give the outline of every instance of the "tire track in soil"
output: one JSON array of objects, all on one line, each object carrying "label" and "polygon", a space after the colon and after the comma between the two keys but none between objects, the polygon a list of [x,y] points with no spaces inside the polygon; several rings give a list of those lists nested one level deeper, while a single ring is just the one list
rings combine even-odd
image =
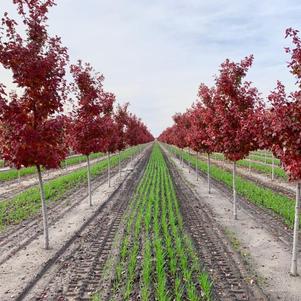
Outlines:
[{"label": "tire track in soil", "polygon": [[102,269],[109,255],[115,235],[117,232],[124,213],[128,205],[132,195],[145,169],[150,153],[151,147],[144,154],[143,158],[139,162],[133,172],[127,176],[127,177],[112,194],[69,240],[45,265],[36,276],[16,299],[18,301],[24,300],[43,277],[47,277],[47,283],[45,288],[35,296],[30,298],[30,300],[89,300],[92,293],[96,291],[99,286]]},{"label": "tire track in soil", "polygon": [[234,300],[238,301],[247,300],[254,300],[258,301],[267,299],[259,287],[249,284],[246,279],[250,276],[247,270],[236,252],[233,251],[222,230],[215,221],[209,208],[206,207],[202,201],[189,186],[177,169],[171,162],[164,151],[165,159],[170,170],[182,213],[185,227],[187,228],[193,239],[201,262],[209,273],[214,283],[214,291],[216,299],[226,301]]},{"label": "tire track in soil", "polygon": [[[0,246],[1,254],[6,254],[0,257],[0,265],[2,265],[19,251],[28,245],[42,233],[43,229],[42,220],[42,216],[39,214],[21,223],[17,227],[13,226],[11,230],[6,231],[0,234]],[[88,196],[86,185],[81,184],[67,192],[61,201],[50,203],[48,209],[48,223],[50,227],[63,217],[70,210],[75,207],[80,203]],[[107,182],[107,173],[106,170],[99,176],[92,180],[92,193]],[[115,176],[118,172],[118,165],[111,170],[111,177]],[[122,165],[125,166],[131,159],[126,159]],[[138,161],[135,166],[138,164]]]}]

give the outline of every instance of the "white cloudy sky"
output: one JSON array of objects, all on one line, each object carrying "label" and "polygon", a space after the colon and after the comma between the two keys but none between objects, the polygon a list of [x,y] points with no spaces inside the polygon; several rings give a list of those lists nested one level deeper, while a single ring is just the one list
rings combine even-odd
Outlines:
[{"label": "white cloudy sky", "polygon": [[[193,0],[57,0],[57,6],[51,10],[49,18],[50,32],[61,36],[64,44],[68,47],[72,63],[79,58],[92,64],[96,70],[105,75],[105,88],[115,93],[119,102],[131,102],[130,110],[142,118],[156,136],[167,126],[172,124],[171,116],[176,112],[184,111],[196,98],[197,89],[200,82],[213,84],[213,75],[217,72],[219,64],[226,58],[238,60],[252,53],[255,57],[255,63],[248,75],[248,80],[252,80],[265,97],[272,90],[277,79],[282,80],[291,91],[294,87],[294,80],[286,67],[287,56],[283,49],[290,42],[284,39],[285,28],[290,27],[300,29],[301,2],[297,0],[278,1],[274,0],[227,0],[213,0],[209,1]],[[10,0],[0,0],[0,14],[6,11],[15,16],[15,9]],[[0,68],[0,80],[9,86],[9,75]]]}]

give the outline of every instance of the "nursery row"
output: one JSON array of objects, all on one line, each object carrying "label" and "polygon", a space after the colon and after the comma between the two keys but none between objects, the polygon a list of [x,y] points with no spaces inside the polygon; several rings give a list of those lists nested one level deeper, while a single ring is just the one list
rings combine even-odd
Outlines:
[{"label": "nursery row", "polygon": [[[29,175],[36,174],[37,170],[35,166],[30,167],[22,168],[18,170],[14,168],[10,169],[6,171],[0,172],[0,182],[10,181],[15,179]],[[68,158],[61,162],[61,168],[65,168],[69,166],[75,165],[84,162],[86,162],[86,156],[82,155],[76,155],[78,156],[73,156]],[[90,155],[90,159],[94,159],[102,157],[105,154],[101,153],[93,153]]]},{"label": "nursery row", "polygon": [[[249,180],[243,178],[239,176],[236,176],[236,189],[237,193],[251,202],[257,205],[272,211],[281,217],[288,226],[293,227],[294,223],[294,216],[295,205],[293,200],[285,196],[278,194],[270,189],[268,188],[258,186],[257,184]],[[191,164],[192,168],[196,167],[202,171],[206,173],[208,172],[208,166],[206,162],[199,160],[194,156],[173,146],[170,146],[169,149],[175,154],[180,157],[183,156],[183,158],[187,163]],[[210,176],[215,179],[223,183],[228,187],[231,188],[233,183],[233,177],[232,173],[225,170],[215,165],[210,165]]]},{"label": "nursery row", "polygon": [[[16,224],[38,213],[41,207],[39,186],[35,186],[19,194],[11,199],[2,201],[0,203],[0,230],[3,230],[7,226],[11,224]],[[80,185],[87,184],[87,171],[85,167],[83,167],[66,175],[60,176],[45,183],[45,197],[48,204],[61,200],[64,194]],[[107,170],[109,162],[111,167],[117,166],[119,162],[129,158],[141,149],[138,147],[134,147],[120,152],[120,159],[118,155],[114,155],[109,158],[96,163],[91,166],[91,174],[93,178]]]},{"label": "nursery row", "polygon": [[[125,221],[125,228],[120,245],[120,250],[110,293],[110,300],[133,300],[139,295],[143,301],[151,300],[175,300],[179,301],[188,300],[211,300],[212,284],[206,272],[202,270],[199,260],[196,255],[191,239],[185,232],[177,198],[168,168],[157,143],[153,149],[150,159],[145,172],[132,199]],[[95,300],[102,299],[101,293],[95,296]]]}]

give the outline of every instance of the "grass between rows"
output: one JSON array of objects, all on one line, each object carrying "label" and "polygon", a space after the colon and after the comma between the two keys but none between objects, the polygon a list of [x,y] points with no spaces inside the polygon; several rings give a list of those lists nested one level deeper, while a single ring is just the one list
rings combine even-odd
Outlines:
[{"label": "grass between rows", "polygon": [[[22,177],[28,175],[36,174],[37,172],[36,167],[25,167],[27,168],[22,168],[18,171],[17,169],[13,168],[6,171],[0,172],[0,182],[10,181],[19,178],[19,176]],[[82,155],[80,155],[76,156],[70,157],[61,162],[61,167],[65,167],[81,163],[86,161],[86,156]],[[90,155],[90,160],[95,159],[103,156],[105,154],[101,153],[95,153]]]},{"label": "grass between rows", "polygon": [[[248,157],[249,159],[257,161],[262,162],[269,164],[272,164],[273,162],[273,158],[270,156],[266,156],[266,157],[263,155],[255,153],[250,153],[250,155]],[[280,165],[281,163],[279,159],[278,158],[274,158],[274,164],[276,165]]]},{"label": "grass between rows", "polygon": [[[245,159],[243,160],[241,160],[237,161],[237,165],[243,167],[248,168],[250,167],[252,171],[252,169],[268,175],[271,175],[272,173],[272,166],[263,164],[259,162],[249,162],[249,160]],[[277,177],[282,178],[287,180],[287,176],[284,170],[280,167],[276,166],[276,164],[275,163],[274,172],[275,177]],[[225,161],[225,158],[223,154],[215,153],[211,155],[212,158],[221,161]]]},{"label": "grass between rows", "polygon": [[[178,301],[187,300],[195,301],[200,300],[212,300],[212,284],[207,273],[203,271],[191,240],[184,230],[178,202],[168,168],[158,145],[155,144],[144,175],[139,184],[131,201],[123,237],[121,242],[118,262],[115,268],[112,291],[110,300],[132,300],[139,295],[143,301],[153,300],[168,301],[174,300]],[[101,300],[100,293],[92,300]]]},{"label": "grass between rows", "polygon": [[[0,230],[3,231],[9,224],[17,224],[36,214],[41,209],[40,192],[38,186],[34,186],[19,194],[11,199],[2,201],[0,203]],[[86,167],[84,167],[65,175],[61,176],[49,181],[44,184],[46,201],[47,203],[59,201],[63,197],[65,193],[72,189],[77,187],[77,185],[81,185],[87,181],[87,171]],[[107,169],[108,164],[108,160],[106,159],[91,165],[91,173],[92,177],[95,177]],[[125,160],[134,154],[138,152],[138,147],[133,147],[120,153],[121,160]],[[110,160],[111,167],[118,165],[119,160],[117,155],[113,155]]]},{"label": "grass between rows", "polygon": [[[245,179],[237,175],[236,180],[236,189],[239,194],[251,202],[261,207],[271,210],[275,213],[282,218],[285,224],[292,228],[294,223],[295,208],[295,204],[293,200],[285,196],[278,194],[270,189],[258,186],[253,182]],[[232,188],[232,173],[224,170],[215,165],[211,165],[211,177],[225,184],[230,188]],[[180,155],[182,151],[185,161],[197,166],[202,172],[207,172],[207,163],[200,160],[196,161],[196,157],[191,155],[172,146],[168,148],[175,154]],[[301,219],[300,224],[301,226]]]}]

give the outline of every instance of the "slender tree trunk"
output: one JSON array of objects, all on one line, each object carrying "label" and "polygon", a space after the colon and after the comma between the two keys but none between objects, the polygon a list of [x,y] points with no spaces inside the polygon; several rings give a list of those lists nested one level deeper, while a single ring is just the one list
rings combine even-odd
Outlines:
[{"label": "slender tree trunk", "polygon": [[107,174],[108,178],[108,186],[110,187],[111,186],[110,179],[110,152],[107,152],[108,164]]},{"label": "slender tree trunk", "polygon": [[210,155],[211,154],[207,153],[207,173],[208,189],[208,194],[211,194],[211,185],[210,172],[211,166]]},{"label": "slender tree trunk", "polygon": [[195,169],[196,175],[196,179],[198,182],[198,164],[197,166],[198,160],[198,151],[196,154]]},{"label": "slender tree trunk", "polygon": [[44,247],[47,251],[49,248],[49,238],[48,227],[47,212],[47,208],[45,199],[45,195],[42,177],[41,170],[40,166],[38,165],[35,167],[37,168],[39,183],[41,200],[42,204],[42,211],[43,221],[44,239]]},{"label": "slender tree trunk", "polygon": [[20,185],[21,180],[20,169],[18,169],[18,182]]},{"label": "slender tree trunk", "polygon": [[300,205],[300,201],[301,187],[301,183],[297,183],[296,188],[296,195],[295,212],[294,231],[293,240],[292,259],[291,264],[291,268],[290,272],[292,276],[296,276],[298,275],[297,270],[298,249],[299,247],[298,239],[299,231],[299,225]]},{"label": "slender tree trunk", "polygon": [[[188,170],[190,174],[190,172],[191,166],[190,161],[189,159],[188,162]],[[190,160],[190,146],[188,149],[189,158]]]},{"label": "slender tree trunk", "polygon": [[275,160],[273,153],[272,155],[272,181],[274,181],[274,171],[275,165],[274,158]]},{"label": "slender tree trunk", "polygon": [[236,186],[236,161],[234,161],[233,164],[233,211],[234,219],[237,220],[237,203]]},{"label": "slender tree trunk", "polygon": [[88,186],[88,191],[89,201],[89,205],[92,206],[92,199],[91,184],[91,178],[90,163],[90,159],[88,154],[87,157],[87,170]]},{"label": "slender tree trunk", "polygon": [[119,176],[121,179],[121,162],[120,153],[120,149],[118,153],[119,167]]},{"label": "slender tree trunk", "polygon": [[182,163],[182,167],[184,167],[184,152],[182,148],[181,151],[181,155]]},{"label": "slender tree trunk", "polygon": [[249,158],[249,173],[251,173],[251,158]]}]

